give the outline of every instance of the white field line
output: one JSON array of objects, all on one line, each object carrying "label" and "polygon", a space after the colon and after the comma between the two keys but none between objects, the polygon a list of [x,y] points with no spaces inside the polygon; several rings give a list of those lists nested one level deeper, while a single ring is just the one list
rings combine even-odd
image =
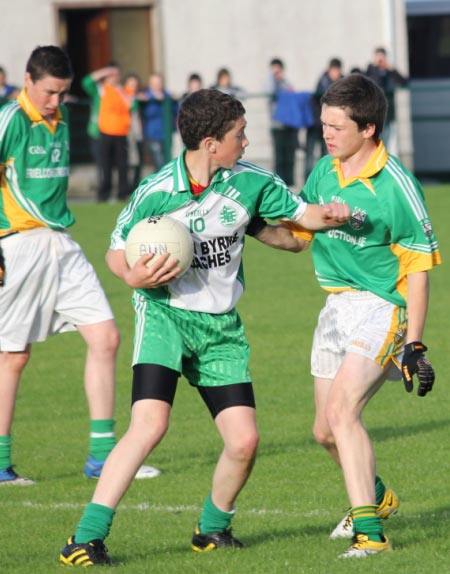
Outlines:
[{"label": "white field line", "polygon": [[[84,509],[85,504],[77,503],[37,503],[33,501],[23,501],[19,502],[7,501],[0,501],[0,508],[27,508],[40,511],[51,510],[73,510]],[[201,512],[202,508],[195,505],[185,505],[169,506],[155,504],[141,503],[142,504],[130,505],[125,504],[119,506],[118,510],[131,511],[149,511],[166,513],[193,512]],[[305,517],[312,516],[329,516],[333,513],[327,510],[318,509],[305,512],[286,511],[281,509],[249,509],[247,510],[239,510],[239,514],[266,515],[297,516],[301,516]]]},{"label": "white field line", "polygon": [[[316,509],[304,512],[292,511],[288,511],[281,509],[266,509],[262,508],[258,509],[239,509],[239,515],[260,515],[287,516],[303,518],[308,517],[336,517],[337,512],[324,509]],[[75,503],[38,503],[31,501],[23,501],[19,502],[7,501],[0,501],[0,508],[21,508],[41,511],[62,510],[83,510],[87,504]],[[134,505],[120,504],[117,510],[141,512],[145,511],[165,513],[194,512],[197,514],[201,512],[202,508],[195,505],[176,505],[178,506],[152,504],[148,503],[142,503]],[[421,518],[421,513],[409,514],[401,513],[402,518],[408,520],[416,520]],[[443,516],[448,517],[448,511],[443,512],[430,515],[434,518],[438,518]],[[345,510],[343,510],[341,515],[345,514]]]}]

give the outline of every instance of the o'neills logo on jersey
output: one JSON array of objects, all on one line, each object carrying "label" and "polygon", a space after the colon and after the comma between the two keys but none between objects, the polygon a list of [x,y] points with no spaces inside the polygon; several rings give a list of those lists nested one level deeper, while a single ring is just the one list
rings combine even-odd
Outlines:
[{"label": "o'neills logo on jersey", "polygon": [[35,155],[44,155],[47,153],[45,149],[41,146],[30,146],[28,151],[29,151],[30,154]]},{"label": "o'neills logo on jersey", "polygon": [[238,236],[236,232],[233,236],[220,237],[198,243],[194,243],[194,258],[191,267],[203,269],[210,269],[224,266],[231,261],[231,256],[229,248],[238,241]]},{"label": "o'neills logo on jersey", "polygon": [[357,207],[355,207],[351,215],[349,222],[350,225],[353,229],[358,230],[362,228],[364,224],[367,217],[367,213],[363,210]]}]

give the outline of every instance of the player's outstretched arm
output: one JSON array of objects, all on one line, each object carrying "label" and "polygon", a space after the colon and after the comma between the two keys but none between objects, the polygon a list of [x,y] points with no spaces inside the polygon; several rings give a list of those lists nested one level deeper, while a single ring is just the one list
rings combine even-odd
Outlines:
[{"label": "player's outstretched arm", "polygon": [[270,247],[277,249],[289,251],[296,253],[306,250],[309,246],[310,242],[294,235],[289,228],[284,225],[271,225],[267,224],[260,232],[253,236],[260,242]]},{"label": "player's outstretched arm", "polygon": [[144,289],[161,287],[167,284],[179,274],[181,270],[176,259],[168,260],[171,254],[167,253],[158,258],[153,263],[154,254],[144,255],[137,261],[132,269],[128,265],[125,256],[125,250],[121,249],[113,250],[109,249],[106,255],[106,261],[108,266],[112,273],[124,281],[130,287],[134,289]]},{"label": "player's outstretched arm", "polygon": [[348,205],[334,202],[324,205],[308,204],[304,213],[298,221],[305,228],[311,230],[318,230],[340,226],[347,222],[350,218],[350,209]]}]

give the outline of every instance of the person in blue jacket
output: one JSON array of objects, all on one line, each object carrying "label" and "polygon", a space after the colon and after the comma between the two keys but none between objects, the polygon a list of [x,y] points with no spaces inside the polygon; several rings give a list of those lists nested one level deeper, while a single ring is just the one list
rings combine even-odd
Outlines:
[{"label": "person in blue jacket", "polygon": [[163,76],[158,73],[152,73],[149,77],[148,87],[140,94],[139,98],[143,103],[142,110],[144,138],[155,171],[157,171],[167,162],[172,158],[172,139],[176,124],[176,118],[178,106],[176,101],[169,92],[165,89]]}]

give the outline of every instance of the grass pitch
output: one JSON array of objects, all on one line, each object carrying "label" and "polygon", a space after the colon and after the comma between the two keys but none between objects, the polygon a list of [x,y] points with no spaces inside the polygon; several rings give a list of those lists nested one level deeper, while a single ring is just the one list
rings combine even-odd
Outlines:
[{"label": "grass pitch", "polygon": [[[92,569],[100,574],[191,574],[291,574],[415,573],[448,571],[450,555],[449,449],[448,332],[450,272],[446,263],[431,272],[432,294],[425,338],[438,377],[434,391],[424,399],[405,392],[402,383],[387,383],[366,409],[365,422],[374,441],[380,475],[401,497],[400,513],[385,524],[396,552],[360,560],[337,560],[349,542],[328,540],[328,534],[345,513],[347,502],[341,474],[310,434],[314,413],[312,381],[309,371],[309,354],[314,324],[325,297],[315,281],[309,253],[295,255],[271,250],[248,238],[245,256],[247,290],[239,305],[252,348],[252,371],[255,383],[261,444],[255,469],[237,504],[238,511],[233,524],[236,535],[247,545],[243,550],[198,554],[190,551],[190,537],[209,487],[211,474],[221,446],[215,428],[197,393],[181,380],[167,437],[146,462],[164,471],[157,479],[135,481],[119,507],[111,533],[106,542],[116,566]],[[59,551],[74,530],[85,504],[89,501],[96,483],[83,478],[82,469],[87,452],[88,416],[82,381],[85,348],[78,334],[64,334],[35,347],[20,388],[14,428],[14,460],[18,471],[38,481],[34,487],[0,487],[0,571],[6,574],[82,573],[82,568],[61,568],[58,563]],[[107,271],[103,258],[120,205],[74,205],[77,223],[72,232],[97,270],[114,309],[123,340],[118,364],[117,431],[119,436],[125,431],[129,417],[133,312],[130,303],[131,291]],[[426,189],[427,201],[445,262],[449,256],[450,187],[438,186]]]}]

